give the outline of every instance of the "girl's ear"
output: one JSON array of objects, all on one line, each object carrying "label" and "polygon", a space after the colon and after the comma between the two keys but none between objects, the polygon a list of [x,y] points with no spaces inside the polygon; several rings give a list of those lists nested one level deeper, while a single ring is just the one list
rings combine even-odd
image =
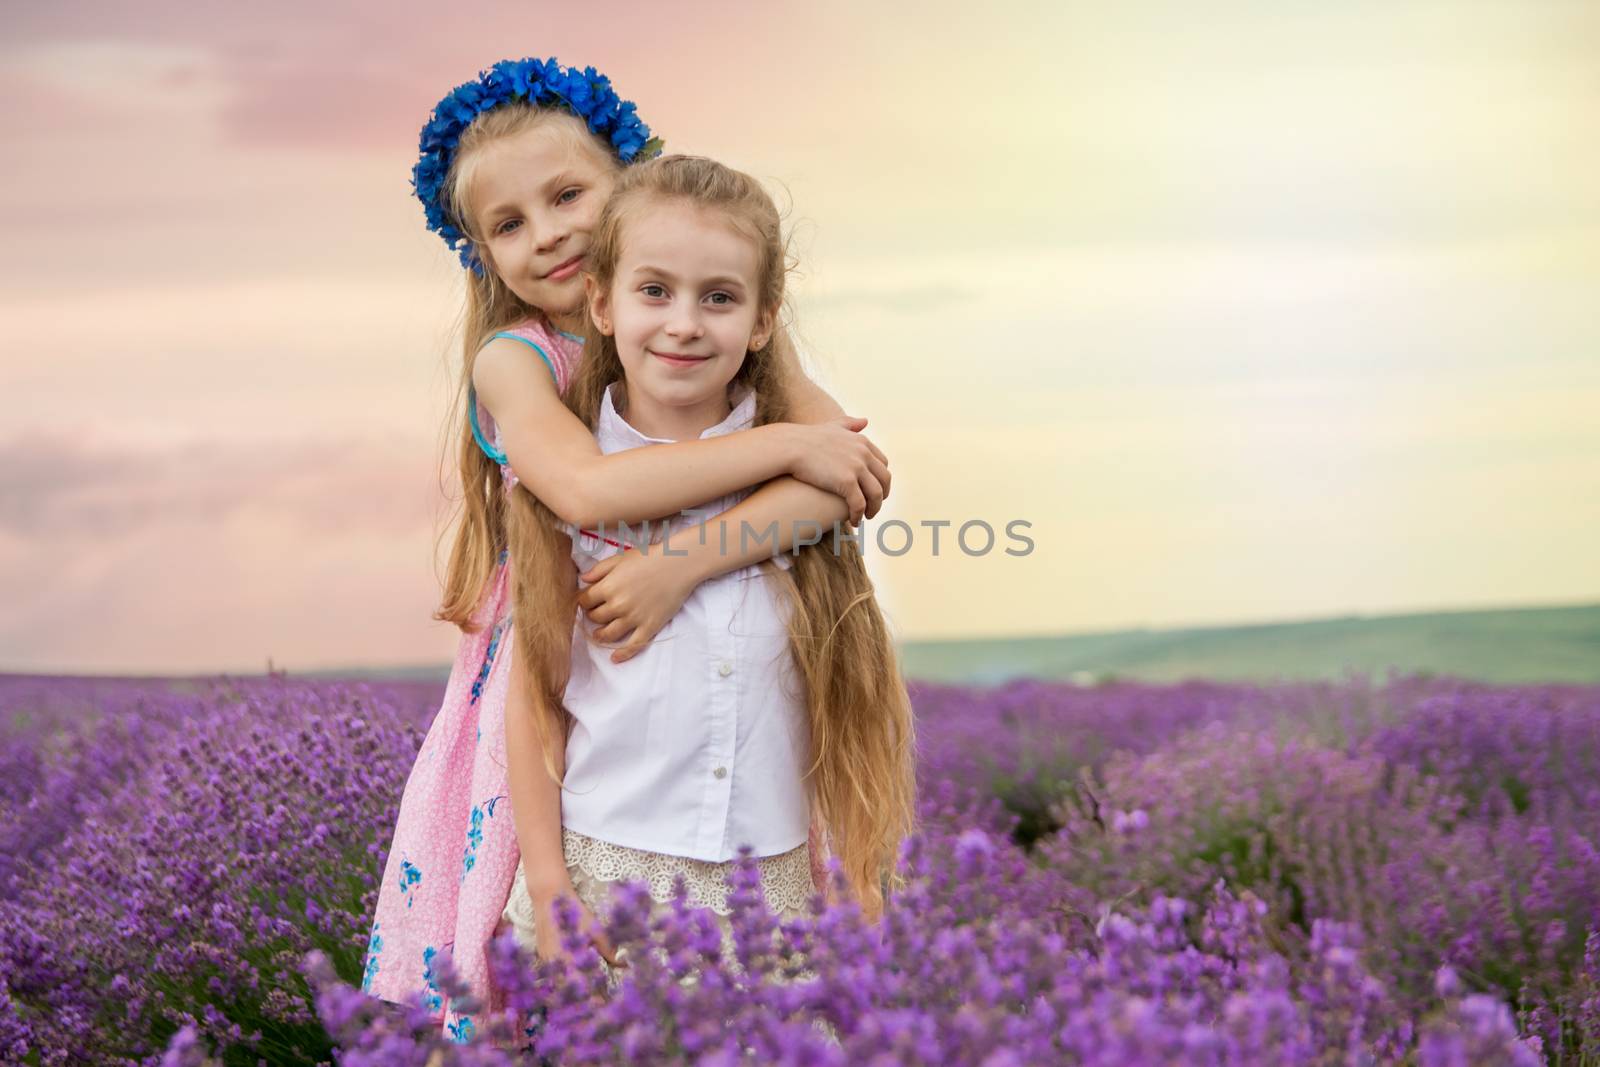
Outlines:
[{"label": "girl's ear", "polygon": [[583,274],[587,304],[592,321],[601,334],[609,336],[613,333],[609,315],[609,304],[606,293],[597,283],[593,275],[587,273]]},{"label": "girl's ear", "polygon": [[765,348],[770,340],[774,329],[776,318],[776,311],[768,309],[759,313],[749,341],[748,348],[750,352],[756,352]]}]

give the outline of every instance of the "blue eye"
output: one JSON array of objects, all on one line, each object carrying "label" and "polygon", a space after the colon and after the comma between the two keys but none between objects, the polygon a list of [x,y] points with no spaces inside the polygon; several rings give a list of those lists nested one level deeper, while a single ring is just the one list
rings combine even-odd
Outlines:
[{"label": "blue eye", "polygon": [[665,296],[665,290],[662,285],[655,283],[650,283],[640,288],[640,292],[647,297],[658,298]]},{"label": "blue eye", "polygon": [[510,232],[521,222],[514,219],[501,223],[495,230],[495,235],[503,235]]},{"label": "blue eye", "polygon": [[565,204],[573,202],[582,192],[581,188],[574,187],[563,191],[558,197],[557,204]]},{"label": "blue eye", "polygon": [[719,306],[725,306],[735,302],[731,294],[719,291],[709,295],[708,299],[712,300]]}]

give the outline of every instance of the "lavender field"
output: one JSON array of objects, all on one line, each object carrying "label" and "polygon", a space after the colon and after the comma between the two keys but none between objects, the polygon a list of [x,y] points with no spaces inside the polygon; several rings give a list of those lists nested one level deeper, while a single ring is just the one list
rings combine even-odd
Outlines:
[{"label": "lavender field", "polygon": [[[848,906],[815,907],[812,920],[775,931],[748,878],[735,906],[738,960],[717,959],[720,940],[705,916],[685,907],[647,927],[636,897],[613,916],[612,935],[638,962],[610,997],[595,960],[533,968],[502,943],[498,965],[512,1005],[504,1020],[482,1013],[470,1043],[445,1042],[426,1023],[426,1011],[386,1012],[360,994],[372,904],[400,791],[441,687],[261,679],[172,682],[0,677],[0,1061],[35,1064],[449,1064],[654,1062],[720,1064],[1600,1064],[1600,686],[1494,687],[1424,677],[1268,686],[1221,684],[1071,686],[1024,681],[989,690],[917,686],[922,830],[902,852],[907,885],[876,929]],[[525,1038],[539,1050],[518,1060],[507,1048]]]}]

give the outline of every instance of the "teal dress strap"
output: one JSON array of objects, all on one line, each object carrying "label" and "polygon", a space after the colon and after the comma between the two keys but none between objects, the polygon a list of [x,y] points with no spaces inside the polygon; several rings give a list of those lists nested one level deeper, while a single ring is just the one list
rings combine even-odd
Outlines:
[{"label": "teal dress strap", "polygon": [[469,385],[468,397],[471,429],[476,442],[487,457],[497,464],[503,466],[508,465],[508,459],[503,451],[495,448],[486,438],[483,434],[478,416],[478,405],[474,386]]},{"label": "teal dress strap", "polygon": [[[471,426],[475,441],[488,458],[502,466],[508,465],[508,459],[503,451],[495,448],[487,439],[482,431],[479,418],[475,387],[469,385],[468,397]],[[561,379],[551,358],[538,344],[527,338],[511,332],[497,332],[489,339],[506,338],[522,342],[532,348],[546,364],[559,390]]]}]

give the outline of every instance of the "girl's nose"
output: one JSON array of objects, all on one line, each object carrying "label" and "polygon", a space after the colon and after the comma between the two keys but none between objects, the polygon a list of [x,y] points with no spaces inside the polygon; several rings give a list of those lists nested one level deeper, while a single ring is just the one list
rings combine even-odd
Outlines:
[{"label": "girl's nose", "polygon": [[536,254],[546,254],[556,249],[567,236],[568,230],[559,220],[549,217],[531,219],[528,229]]},{"label": "girl's nose", "polygon": [[691,339],[698,338],[703,332],[698,315],[692,306],[685,304],[675,311],[665,328],[668,335],[676,339]]}]

